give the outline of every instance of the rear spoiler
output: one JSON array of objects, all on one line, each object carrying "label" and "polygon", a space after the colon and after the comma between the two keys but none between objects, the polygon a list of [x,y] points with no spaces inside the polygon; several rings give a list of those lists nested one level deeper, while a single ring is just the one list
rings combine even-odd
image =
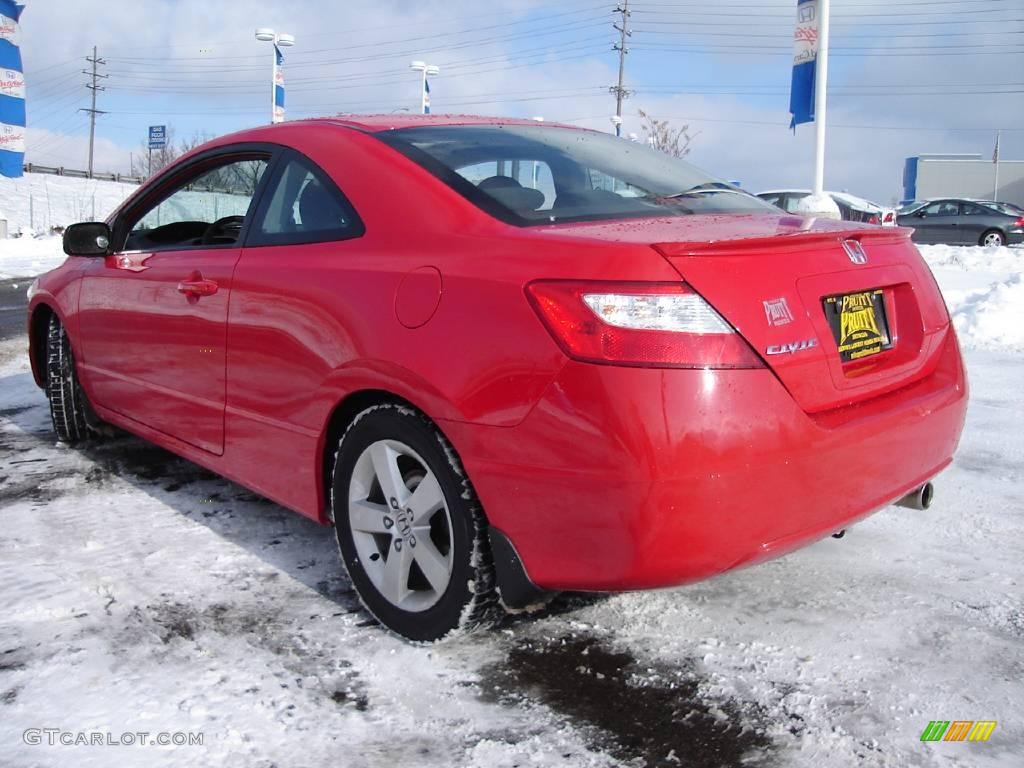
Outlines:
[{"label": "rear spoiler", "polygon": [[826,244],[833,244],[845,240],[856,240],[862,243],[885,244],[897,244],[909,240],[914,229],[905,227],[895,227],[883,229],[873,228],[852,228],[847,229],[839,228],[828,230],[787,231],[774,235],[699,242],[665,242],[652,244],[665,257],[742,254],[779,248],[789,251],[811,250]]}]

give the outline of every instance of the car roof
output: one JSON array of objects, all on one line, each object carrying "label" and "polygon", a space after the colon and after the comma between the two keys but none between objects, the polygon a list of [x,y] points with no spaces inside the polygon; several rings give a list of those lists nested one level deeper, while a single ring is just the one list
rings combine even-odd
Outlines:
[{"label": "car roof", "polygon": [[521,118],[452,114],[428,114],[392,113],[390,114],[342,114],[292,121],[292,125],[302,122],[325,122],[343,125],[368,132],[378,132],[406,128],[432,126],[462,126],[467,125],[490,126],[514,125],[571,128],[578,130],[590,130],[574,126],[560,123]]}]

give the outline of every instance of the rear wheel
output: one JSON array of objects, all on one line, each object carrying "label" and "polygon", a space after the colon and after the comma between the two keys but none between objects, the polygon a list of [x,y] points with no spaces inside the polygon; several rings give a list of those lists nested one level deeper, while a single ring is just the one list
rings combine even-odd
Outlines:
[{"label": "rear wheel", "polygon": [[982,234],[979,243],[982,246],[987,246],[992,247],[1005,245],[1005,237],[1002,232],[995,230],[989,230]]},{"label": "rear wheel", "polygon": [[53,428],[60,441],[70,445],[75,444],[89,437],[89,426],[86,416],[87,404],[78,382],[72,350],[64,327],[55,314],[49,320],[47,346],[46,390],[49,403]]},{"label": "rear wheel", "polygon": [[407,639],[433,642],[452,632],[489,623],[495,612],[494,574],[482,509],[459,461],[444,436],[425,417],[410,409],[388,403],[360,412],[342,438],[335,462],[331,504],[341,555],[354,587],[367,610],[382,624]]}]

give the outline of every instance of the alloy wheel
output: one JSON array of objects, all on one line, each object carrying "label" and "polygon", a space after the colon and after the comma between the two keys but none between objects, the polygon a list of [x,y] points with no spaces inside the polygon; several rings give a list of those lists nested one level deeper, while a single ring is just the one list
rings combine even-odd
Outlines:
[{"label": "alloy wheel", "polygon": [[363,569],[374,587],[392,605],[405,611],[416,612],[427,610],[439,601],[449,586],[453,567],[452,526],[451,515],[440,484],[424,460],[408,446],[396,440],[379,440],[372,443],[361,453],[354,466],[348,492],[348,519],[354,545]]}]

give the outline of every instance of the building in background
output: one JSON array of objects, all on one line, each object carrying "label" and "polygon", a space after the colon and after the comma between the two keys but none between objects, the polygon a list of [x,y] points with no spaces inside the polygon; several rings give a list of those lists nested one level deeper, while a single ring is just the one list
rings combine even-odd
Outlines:
[{"label": "building in background", "polygon": [[992,200],[995,193],[998,200],[1024,206],[1024,161],[998,160],[998,191],[995,190],[997,165],[992,159],[984,157],[980,154],[923,154],[906,159],[903,180],[905,202],[943,197]]}]

